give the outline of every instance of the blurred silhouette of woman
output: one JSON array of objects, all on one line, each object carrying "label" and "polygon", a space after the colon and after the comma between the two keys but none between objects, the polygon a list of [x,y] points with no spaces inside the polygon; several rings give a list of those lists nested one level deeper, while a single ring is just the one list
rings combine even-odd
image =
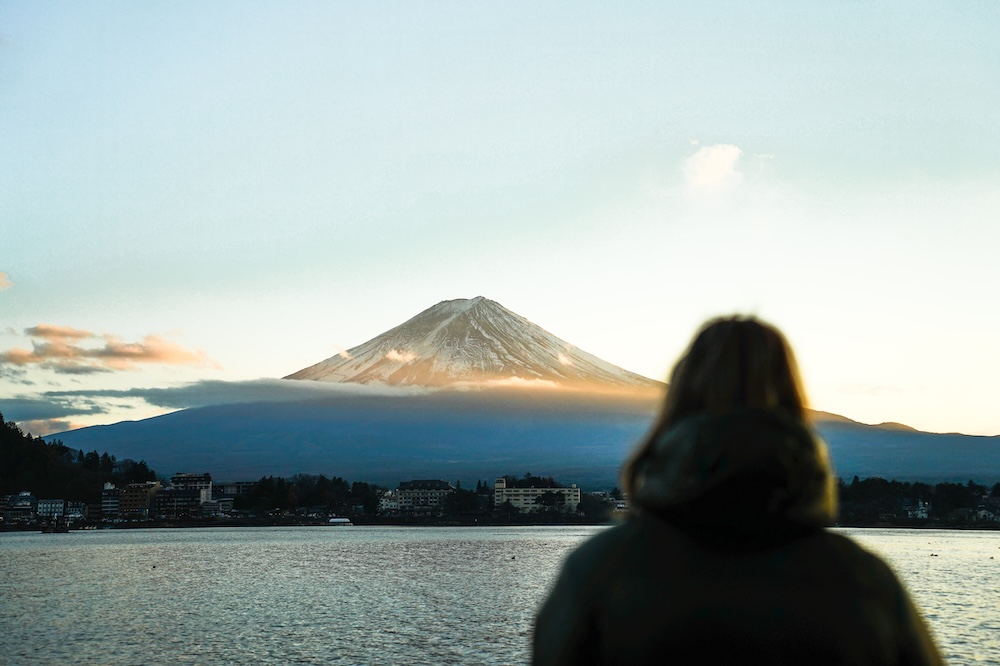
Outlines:
[{"label": "blurred silhouette of woman", "polygon": [[836,518],[836,489],[825,446],[807,426],[801,384],[791,350],[777,328],[752,318],[734,317],[710,321],[699,332],[672,372],[668,393],[656,424],[625,466],[622,479],[633,511],[628,520],[593,537],[568,557],[555,586],[536,619],[533,650],[534,664],[657,664],[661,663],[838,664],[938,664],[941,658],[908,594],[887,565],[845,537],[825,530]]}]

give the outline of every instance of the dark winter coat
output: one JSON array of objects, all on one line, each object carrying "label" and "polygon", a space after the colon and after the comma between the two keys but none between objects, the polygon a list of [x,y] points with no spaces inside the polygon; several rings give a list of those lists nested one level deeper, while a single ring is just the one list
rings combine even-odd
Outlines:
[{"label": "dark winter coat", "polygon": [[723,415],[692,417],[670,428],[638,465],[634,502],[639,512],[625,523],[598,534],[570,555],[535,624],[534,664],[650,664],[673,663],[850,664],[935,664],[941,661],[926,628],[900,582],[881,560],[849,539],[824,529],[835,518],[835,489],[824,446],[802,423],[767,412],[748,410]]}]

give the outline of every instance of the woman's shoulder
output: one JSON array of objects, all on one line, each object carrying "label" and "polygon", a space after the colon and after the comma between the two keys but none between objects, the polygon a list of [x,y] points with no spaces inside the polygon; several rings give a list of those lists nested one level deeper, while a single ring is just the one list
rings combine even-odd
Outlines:
[{"label": "woman's shoulder", "polygon": [[903,588],[893,568],[878,555],[870,551],[849,536],[829,530],[819,530],[814,537],[814,548],[823,554],[816,559],[826,560],[828,566],[835,566],[863,587],[868,588],[870,592],[878,592],[895,596]]},{"label": "woman's shoulder", "polygon": [[631,516],[619,523],[605,529],[591,537],[579,546],[567,557],[564,569],[574,575],[591,575],[621,567],[631,567],[630,561],[638,557],[646,557],[655,547],[657,543],[687,541],[687,537],[664,521],[642,514]]}]

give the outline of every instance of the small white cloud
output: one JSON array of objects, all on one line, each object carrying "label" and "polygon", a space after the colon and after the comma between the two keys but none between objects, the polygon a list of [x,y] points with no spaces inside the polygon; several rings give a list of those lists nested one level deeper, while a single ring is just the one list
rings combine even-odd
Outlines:
[{"label": "small white cloud", "polygon": [[332,345],[337,351],[337,355],[347,360],[351,360],[354,358],[347,349],[336,343],[332,343]]},{"label": "small white cloud", "polygon": [[565,366],[573,366],[572,359],[560,352],[557,357],[559,363]]},{"label": "small white cloud", "polygon": [[404,363],[408,363],[416,358],[416,354],[409,352],[401,352],[395,349],[391,349],[385,356],[385,358]]},{"label": "small white cloud", "polygon": [[0,272],[0,290],[6,289],[12,287],[14,283],[10,278],[8,274],[4,272]]},{"label": "small white cloud", "polygon": [[736,165],[743,151],[738,147],[730,144],[717,144],[702,147],[684,162],[683,171],[686,184],[693,188],[709,188],[721,185],[740,177]]}]

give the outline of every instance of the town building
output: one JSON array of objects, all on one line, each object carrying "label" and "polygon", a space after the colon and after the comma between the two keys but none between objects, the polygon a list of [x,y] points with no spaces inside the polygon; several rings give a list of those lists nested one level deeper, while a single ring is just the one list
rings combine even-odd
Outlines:
[{"label": "town building", "polygon": [[445,500],[456,490],[448,481],[438,480],[414,480],[406,482],[401,482],[397,490],[399,511],[403,513],[424,514],[441,514]]},{"label": "town building", "polygon": [[928,519],[931,507],[930,503],[925,501],[922,499],[918,499],[915,504],[904,500],[903,509],[906,513],[907,517],[913,519]]},{"label": "town building", "polygon": [[535,512],[552,507],[564,512],[576,512],[582,496],[581,490],[574,484],[569,487],[530,487],[526,488],[508,487],[506,479],[502,477],[495,480],[494,488],[494,507],[499,508],[509,501],[511,506],[522,512],[528,513]]},{"label": "town building", "polygon": [[117,519],[120,515],[120,499],[121,491],[113,484],[107,481],[102,489],[101,502],[101,514],[104,519]]},{"label": "town building", "polygon": [[392,515],[400,512],[399,498],[395,491],[389,490],[383,493],[379,500],[379,513],[385,515]]},{"label": "town building", "polygon": [[37,502],[36,514],[38,518],[47,520],[52,519],[59,519],[64,517],[65,513],[66,504],[65,500],[59,499],[39,499]]},{"label": "town building", "polygon": [[170,488],[178,490],[196,490],[200,492],[203,497],[202,502],[212,499],[212,491],[213,485],[210,473],[197,474],[187,473],[177,473],[170,479]]},{"label": "town building", "polygon": [[162,486],[158,481],[148,481],[146,482],[129,484],[122,490],[119,500],[119,515],[124,518],[136,519],[141,518],[147,518],[150,514],[150,510],[153,506],[153,499]]},{"label": "town building", "polygon": [[64,516],[66,519],[72,521],[85,519],[88,515],[87,504],[80,501],[66,501],[65,505]]},{"label": "town building", "polygon": [[36,517],[37,498],[30,492],[26,490],[15,495],[8,496],[6,507],[4,514],[5,521],[12,523],[29,523],[34,521]]},{"label": "town building", "polygon": [[159,517],[180,518],[201,515],[203,500],[203,490],[195,489],[176,488],[171,486],[163,489],[156,493],[151,507],[153,515]]},{"label": "town building", "polygon": [[258,481],[235,481],[231,482],[226,482],[216,483],[213,487],[213,494],[217,496],[234,496],[250,494],[258,485]]},{"label": "town building", "polygon": [[212,500],[213,486],[210,473],[177,473],[171,477],[169,486],[157,492],[151,507],[152,515],[170,518],[184,518],[203,515],[202,506]]}]

